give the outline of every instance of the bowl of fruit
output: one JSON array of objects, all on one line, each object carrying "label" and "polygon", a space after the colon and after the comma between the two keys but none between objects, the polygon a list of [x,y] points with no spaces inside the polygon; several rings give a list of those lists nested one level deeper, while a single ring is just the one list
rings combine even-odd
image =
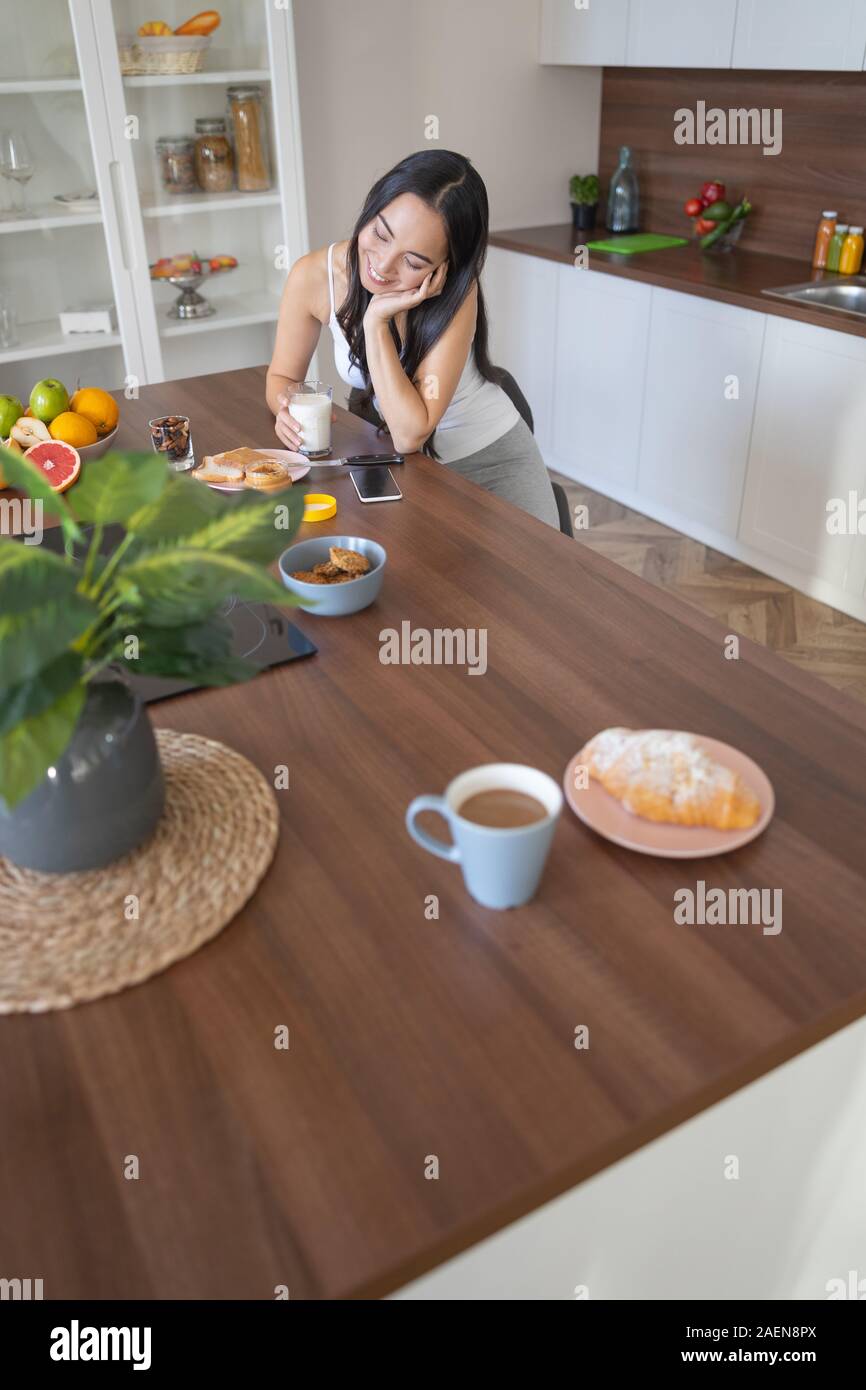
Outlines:
[{"label": "bowl of fruit", "polygon": [[208,277],[235,269],[238,264],[236,257],[223,254],[210,257],[200,257],[196,252],[161,258],[150,266],[151,280],[162,281],[183,291],[168,311],[168,316],[180,319],[195,319],[209,316],[216,312],[216,307],[197,291],[202,282]]},{"label": "bowl of fruit", "polygon": [[[97,387],[80,387],[70,396],[64,384],[56,378],[44,378],[33,386],[26,409],[17,396],[0,394],[0,441],[14,453],[23,454],[39,467],[56,491],[63,492],[77,480],[83,462],[100,457],[108,450],[117,431],[119,414],[117,403],[109,393]],[[5,485],[0,468],[0,487]]]},{"label": "bowl of fruit", "polygon": [[729,251],[733,249],[740,237],[745,221],[753,207],[745,196],[735,205],[727,201],[725,185],[717,179],[703,183],[699,196],[685,201],[684,211],[694,222],[695,235],[702,250]]}]

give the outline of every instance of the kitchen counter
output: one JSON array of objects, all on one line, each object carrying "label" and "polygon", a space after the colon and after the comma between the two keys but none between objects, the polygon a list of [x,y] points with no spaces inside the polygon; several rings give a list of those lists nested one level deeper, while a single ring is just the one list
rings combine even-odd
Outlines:
[{"label": "kitchen counter", "polygon": [[[866,1013],[862,767],[866,758],[866,709],[744,637],[737,661],[724,660],[724,626],[428,459],[412,455],[399,471],[402,503],[362,507],[347,477],[332,481],[340,509],[331,529],[374,537],[389,551],[384,587],[374,606],[345,620],[292,614],[319,649],[316,657],[262,674],[248,685],[189,693],[152,707],[154,724],[225,741],[271,777],[277,763],[291,766],[291,789],[279,794],[280,838],[273,864],[251,901],[210,945],[132,990],[63,1012],[4,1018],[0,1103],[4,1274],[39,1274],[48,1298],[268,1298],[282,1284],[294,1299],[375,1296],[389,1292],[682,1123]],[[485,911],[466,895],[458,869],[413,845],[402,821],[409,801],[475,764],[505,758],[541,767],[557,778],[589,735],[612,724],[693,729],[735,744],[761,764],[776,789],[776,815],[764,834],[738,852],[710,860],[667,860],[630,853],[590,832],[565,808],[536,900],[510,912]],[[261,368],[145,386],[136,401],[122,399],[118,448],[144,448],[149,417],[177,410],[189,414],[199,454],[274,438]],[[486,629],[490,667],[482,680],[455,666],[382,665],[380,633],[409,619],[417,629]],[[715,887],[784,889],[784,928],[677,924],[674,893],[699,879]],[[342,453],[376,448],[374,428],[339,410],[334,444]],[[141,1155],[141,1181],[124,1181],[122,1158]],[[290,1051],[275,1052],[273,1029],[290,1027]],[[588,1027],[592,1045],[576,1050],[577,1026]]]},{"label": "kitchen counter", "polygon": [[[693,243],[686,246],[632,255],[615,255],[592,250],[589,254],[589,266],[592,270],[819,326],[866,338],[866,318],[842,311],[817,309],[792,301],[784,301],[762,294],[762,290],[804,283],[822,276],[803,261],[736,248],[730,253],[704,253]],[[570,223],[506,230],[490,234],[490,245],[566,264],[574,263],[574,246],[605,237],[604,227],[590,233],[575,233]]]}]

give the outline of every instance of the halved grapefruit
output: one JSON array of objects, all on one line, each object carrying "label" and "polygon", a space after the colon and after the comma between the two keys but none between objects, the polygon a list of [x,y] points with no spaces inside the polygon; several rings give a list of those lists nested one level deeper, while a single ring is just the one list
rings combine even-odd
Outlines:
[{"label": "halved grapefruit", "polygon": [[59,493],[64,492],[77,480],[81,469],[81,461],[78,452],[74,447],[59,440],[52,440],[41,442],[27,449],[24,456],[39,468],[52,488]]}]

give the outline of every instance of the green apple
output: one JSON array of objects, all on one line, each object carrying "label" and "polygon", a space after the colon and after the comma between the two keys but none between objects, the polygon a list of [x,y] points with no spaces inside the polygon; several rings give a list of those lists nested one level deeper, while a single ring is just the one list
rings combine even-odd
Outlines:
[{"label": "green apple", "polygon": [[49,425],[58,415],[69,409],[69,398],[65,386],[56,379],[46,378],[36,383],[31,392],[28,406],[34,417]]},{"label": "green apple", "polygon": [[23,408],[20,401],[16,397],[9,395],[0,395],[0,439],[4,440],[10,437],[12,427],[23,414]]}]

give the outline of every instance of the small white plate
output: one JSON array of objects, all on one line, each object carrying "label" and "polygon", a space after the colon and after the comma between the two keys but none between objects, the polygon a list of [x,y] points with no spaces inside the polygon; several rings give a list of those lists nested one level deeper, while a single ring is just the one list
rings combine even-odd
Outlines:
[{"label": "small white plate", "polygon": [[[264,448],[259,450],[287,467],[292,484],[309,475],[310,467],[303,455],[288,450]],[[213,490],[227,493],[280,491],[281,487],[267,490],[250,488],[243,484],[219,484],[209,482],[205,484]],[[193,469],[188,476],[195,477],[197,469]]]},{"label": "small white plate", "polygon": [[700,826],[684,826],[652,821],[631,812],[593,777],[585,788],[575,788],[575,772],[579,765],[579,755],[575,755],[567,767],[563,780],[563,787],[567,801],[580,820],[598,834],[618,845],[639,853],[677,859],[708,857],[732,851],[752,841],[766,829],[774,813],[775,799],[772,785],[764,772],[753,760],[732,746],[706,736],[694,735],[695,740],[704,751],[718,762],[738,773],[760,802],[761,812],[755,824],[747,829],[723,830]]},{"label": "small white plate", "polygon": [[97,191],[92,192],[84,192],[58,195],[54,195],[54,200],[68,210],[85,212],[92,211],[100,206]]}]

